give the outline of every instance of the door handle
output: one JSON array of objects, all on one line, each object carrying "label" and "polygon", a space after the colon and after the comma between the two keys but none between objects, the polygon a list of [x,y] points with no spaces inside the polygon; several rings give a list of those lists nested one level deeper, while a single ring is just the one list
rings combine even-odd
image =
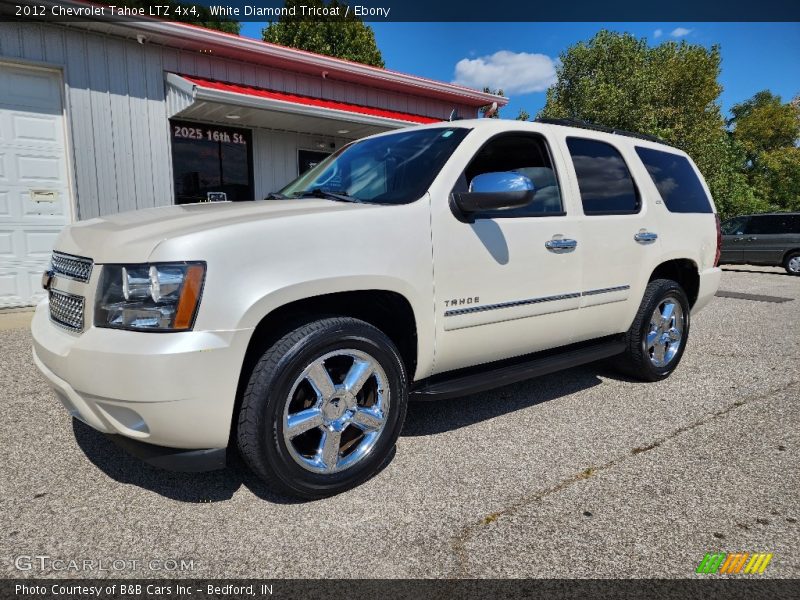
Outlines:
[{"label": "door handle", "polygon": [[738,237],[733,239],[733,242],[738,242],[743,241],[744,238],[740,237]]},{"label": "door handle", "polygon": [[756,237],[752,236],[747,238],[747,241],[756,241],[759,239]]},{"label": "door handle", "polygon": [[640,231],[634,235],[634,240],[639,243],[646,244],[654,242],[657,240],[658,236],[656,233],[644,231]]},{"label": "door handle", "polygon": [[549,250],[555,252],[567,251],[575,249],[577,246],[577,241],[573,239],[552,239],[545,242],[545,247]]}]

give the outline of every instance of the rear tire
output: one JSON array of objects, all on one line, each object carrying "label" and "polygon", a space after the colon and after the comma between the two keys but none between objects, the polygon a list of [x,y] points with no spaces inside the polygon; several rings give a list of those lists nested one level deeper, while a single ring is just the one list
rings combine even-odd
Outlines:
[{"label": "rear tire", "polygon": [[800,276],[800,251],[795,251],[788,254],[785,259],[783,265],[787,273],[794,276]]},{"label": "rear tire", "polygon": [[406,414],[408,386],[404,364],[394,344],[385,334],[366,322],[346,317],[332,317],[309,322],[286,334],[265,351],[254,367],[242,399],[237,432],[240,453],[250,468],[277,492],[306,499],[316,499],[340,493],[360,484],[378,472],[392,453]]},{"label": "rear tire", "polygon": [[629,330],[625,335],[626,350],[615,360],[615,366],[624,373],[636,379],[652,382],[664,379],[670,375],[680,362],[688,339],[690,319],[690,308],[685,292],[676,281],[664,279],[657,279],[648,283],[639,309]]}]

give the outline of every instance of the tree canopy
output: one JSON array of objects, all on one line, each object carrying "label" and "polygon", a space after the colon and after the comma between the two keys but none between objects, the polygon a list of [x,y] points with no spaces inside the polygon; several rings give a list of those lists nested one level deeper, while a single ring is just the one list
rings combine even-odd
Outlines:
[{"label": "tree canopy", "polygon": [[589,40],[575,44],[561,54],[556,83],[548,90],[546,103],[539,116],[553,118],[576,118],[614,127],[657,136],[690,154],[706,178],[719,210],[724,216],[770,209],[796,207],[800,180],[792,178],[800,175],[796,162],[798,130],[797,110],[766,91],[733,108],[733,117],[728,124],[723,118],[719,104],[721,59],[719,46],[708,48],[695,44],[670,41],[651,47],[644,38],[603,30]]},{"label": "tree canopy", "polygon": [[729,121],[732,136],[739,144],[744,155],[743,169],[755,196],[762,202],[778,209],[800,210],[800,148],[796,146],[800,133],[800,104],[797,99],[789,103],[783,103],[781,97],[765,90],[755,94],[751,99],[731,107],[732,117]]},{"label": "tree canopy", "polygon": [[262,32],[262,36],[265,41],[374,66],[383,67],[384,63],[381,53],[378,48],[372,28],[353,15],[351,10],[346,18],[345,3],[335,0],[326,3],[325,0],[286,0],[285,4],[287,8],[302,4],[319,8],[331,8],[340,7],[339,16],[329,16],[322,20],[303,20],[309,18],[301,16],[301,11],[297,9],[297,15],[282,16],[275,22],[270,22]]}]

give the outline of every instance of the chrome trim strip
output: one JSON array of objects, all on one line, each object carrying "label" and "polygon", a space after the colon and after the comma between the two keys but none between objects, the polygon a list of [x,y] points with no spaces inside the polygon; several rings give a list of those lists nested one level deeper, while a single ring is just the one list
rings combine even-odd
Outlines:
[{"label": "chrome trim strip", "polygon": [[606,293],[608,293],[627,290],[630,289],[630,285],[621,285],[612,287],[596,289],[582,292],[582,296],[588,296]]},{"label": "chrome trim strip", "polygon": [[547,302],[558,301],[562,300],[622,291],[630,289],[630,285],[621,285],[612,287],[595,289],[582,292],[567,293],[558,295],[520,300],[493,304],[489,305],[475,306],[449,310],[445,311],[444,316],[449,317],[480,312],[516,307]]},{"label": "chrome trim strip", "polygon": [[515,307],[574,298],[578,298],[582,295],[578,292],[570,293],[552,296],[535,298],[488,305],[468,307],[459,309],[453,309],[446,311],[444,316],[447,317],[499,309]]}]

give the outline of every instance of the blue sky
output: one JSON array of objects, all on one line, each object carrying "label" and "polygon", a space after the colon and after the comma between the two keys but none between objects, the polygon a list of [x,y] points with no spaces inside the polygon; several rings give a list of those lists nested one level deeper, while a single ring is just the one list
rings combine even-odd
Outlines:
[{"label": "blue sky", "polygon": [[[647,38],[651,45],[675,38],[708,46],[719,43],[722,52],[721,103],[725,116],[733,104],[743,101],[762,89],[769,89],[787,101],[800,93],[800,23],[665,23],[371,23],[387,68],[444,81],[453,81],[475,87],[485,84],[504,88],[511,101],[502,114],[510,119],[523,107],[533,116],[544,105],[546,85],[552,80],[554,59],[572,43],[588,39],[603,28]],[[242,35],[259,38],[263,23],[242,23]]]}]

